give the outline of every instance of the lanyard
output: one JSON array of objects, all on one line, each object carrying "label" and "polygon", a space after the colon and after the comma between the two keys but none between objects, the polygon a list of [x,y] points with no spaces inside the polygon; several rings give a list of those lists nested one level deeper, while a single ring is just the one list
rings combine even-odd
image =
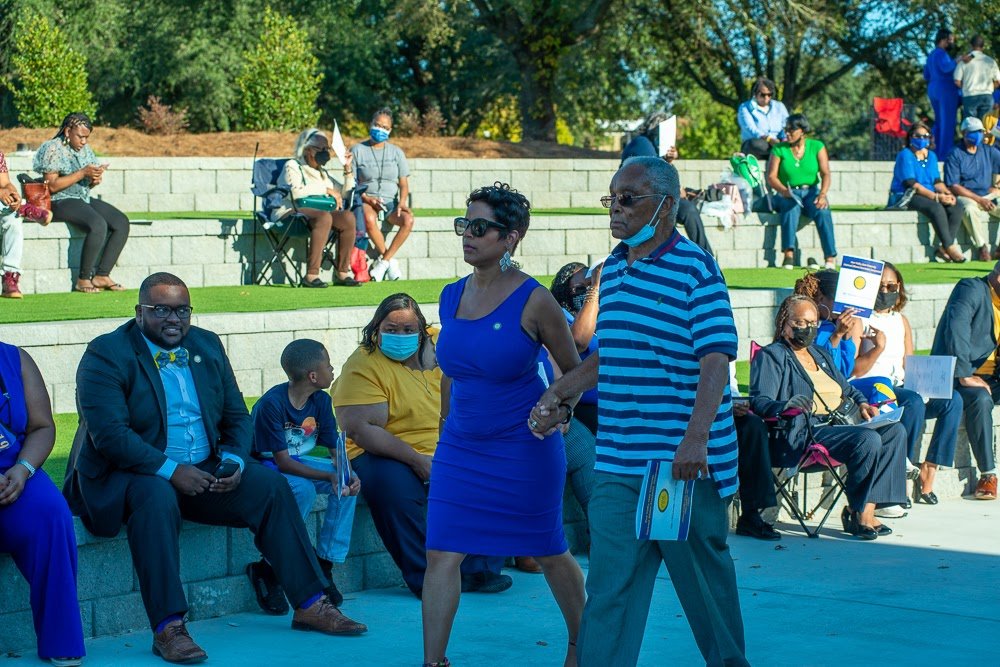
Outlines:
[{"label": "lanyard", "polygon": [[[383,179],[383,170],[385,158],[387,150],[384,145],[382,150],[383,150],[381,162],[379,164],[378,174],[377,181],[377,192],[381,192],[381,186]],[[373,159],[373,163],[376,159],[376,156],[373,145],[369,144],[369,147],[372,153]]]}]

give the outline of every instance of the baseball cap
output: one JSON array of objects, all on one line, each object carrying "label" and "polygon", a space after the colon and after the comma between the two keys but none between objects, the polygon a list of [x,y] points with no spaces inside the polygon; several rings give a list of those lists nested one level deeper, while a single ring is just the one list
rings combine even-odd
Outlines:
[{"label": "baseball cap", "polygon": [[967,117],[962,122],[960,128],[963,133],[979,131],[984,131],[984,127],[982,122],[979,118],[973,117]]}]

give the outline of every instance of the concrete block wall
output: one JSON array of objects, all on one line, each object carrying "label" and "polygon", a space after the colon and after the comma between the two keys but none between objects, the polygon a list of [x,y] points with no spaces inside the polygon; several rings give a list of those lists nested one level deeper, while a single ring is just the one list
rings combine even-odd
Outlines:
[{"label": "concrete block wall", "polygon": [[[260,558],[249,530],[218,527],[184,522],[180,540],[181,578],[190,608],[190,621],[259,610],[253,590],[244,572],[247,564]],[[124,531],[114,538],[98,538],[89,534],[78,519],[74,519],[78,553],[78,592],[85,639],[149,628]],[[344,606],[350,616],[350,594],[365,589],[403,586],[402,578],[375,529],[367,505],[361,497],[356,510],[349,554],[345,563],[334,565],[333,575],[335,583],[348,600]],[[35,640],[32,626],[28,586],[8,554],[0,555],[0,638],[0,654],[34,652]],[[588,543],[584,514],[568,488],[564,503],[564,526],[572,551],[584,551]],[[320,495],[305,524],[313,541],[321,526],[327,499]],[[389,619],[360,618],[371,626],[388,623]],[[414,606],[420,601],[413,597]]]},{"label": "concrete block wall", "polygon": [[[620,161],[611,159],[469,159],[412,158],[409,162],[411,170],[410,182],[414,206],[422,208],[464,208],[465,198],[473,188],[499,181],[508,182],[527,196],[535,208],[597,207],[599,196],[607,194],[608,185]],[[127,212],[168,211],[216,211],[251,210],[254,203],[249,191],[252,158],[196,158],[174,157],[141,158],[109,157],[111,166],[96,194]],[[884,205],[886,199],[894,162],[865,162],[841,161],[831,163],[832,181],[829,200],[834,204]],[[682,160],[676,162],[683,186],[700,188],[719,181],[729,164],[721,160]],[[30,172],[32,157],[28,155],[7,155],[11,172]]]},{"label": "concrete block wall", "polygon": [[[133,288],[153,271],[168,270],[182,277],[191,287],[246,284],[251,280],[251,266],[261,266],[270,255],[270,245],[249,219],[172,219],[133,224],[131,234],[113,274],[118,281]],[[924,262],[933,259],[934,237],[929,225],[912,212],[836,212],[834,218],[839,253],[899,262]],[[551,275],[569,261],[595,261],[607,255],[615,243],[608,230],[608,218],[604,215],[537,215],[516,256],[526,271],[535,275]],[[83,235],[65,224],[54,223],[46,227],[25,222],[21,290],[27,294],[69,291],[78,272]],[[411,236],[397,256],[405,279],[454,278],[469,272],[462,259],[460,239],[454,235],[452,217],[420,217]],[[716,218],[705,216],[706,231],[723,269],[768,267],[780,261],[780,235],[775,214],[750,214],[731,229],[723,229]],[[805,264],[808,258],[823,259],[814,224],[803,222],[798,235],[800,264]],[[306,258],[306,239],[297,237],[290,242],[291,259],[303,272]],[[274,282],[289,282],[289,278],[279,271]],[[958,240],[971,250],[963,231]],[[997,233],[996,224],[991,223],[991,234]]]}]

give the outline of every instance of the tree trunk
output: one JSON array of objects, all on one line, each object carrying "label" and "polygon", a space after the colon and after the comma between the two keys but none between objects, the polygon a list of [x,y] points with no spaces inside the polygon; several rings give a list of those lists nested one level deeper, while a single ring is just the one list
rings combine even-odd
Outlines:
[{"label": "tree trunk", "polygon": [[555,79],[555,68],[538,67],[539,54],[525,54],[517,59],[521,75],[521,87],[519,99],[519,108],[521,116],[522,140],[531,140],[556,142]]}]

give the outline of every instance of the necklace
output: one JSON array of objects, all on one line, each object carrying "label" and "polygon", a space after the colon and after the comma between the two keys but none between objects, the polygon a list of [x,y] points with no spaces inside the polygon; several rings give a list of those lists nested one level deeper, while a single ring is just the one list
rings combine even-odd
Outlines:
[{"label": "necklace", "polygon": [[805,149],[805,145],[804,141],[798,146],[790,146],[793,159],[795,163],[795,167],[799,167],[801,159],[804,157]]},{"label": "necklace", "polygon": [[407,371],[407,376],[411,377],[417,384],[422,386],[427,395],[433,398],[433,395],[430,389],[428,380],[425,374],[429,369],[413,369],[406,365],[402,364]]}]

